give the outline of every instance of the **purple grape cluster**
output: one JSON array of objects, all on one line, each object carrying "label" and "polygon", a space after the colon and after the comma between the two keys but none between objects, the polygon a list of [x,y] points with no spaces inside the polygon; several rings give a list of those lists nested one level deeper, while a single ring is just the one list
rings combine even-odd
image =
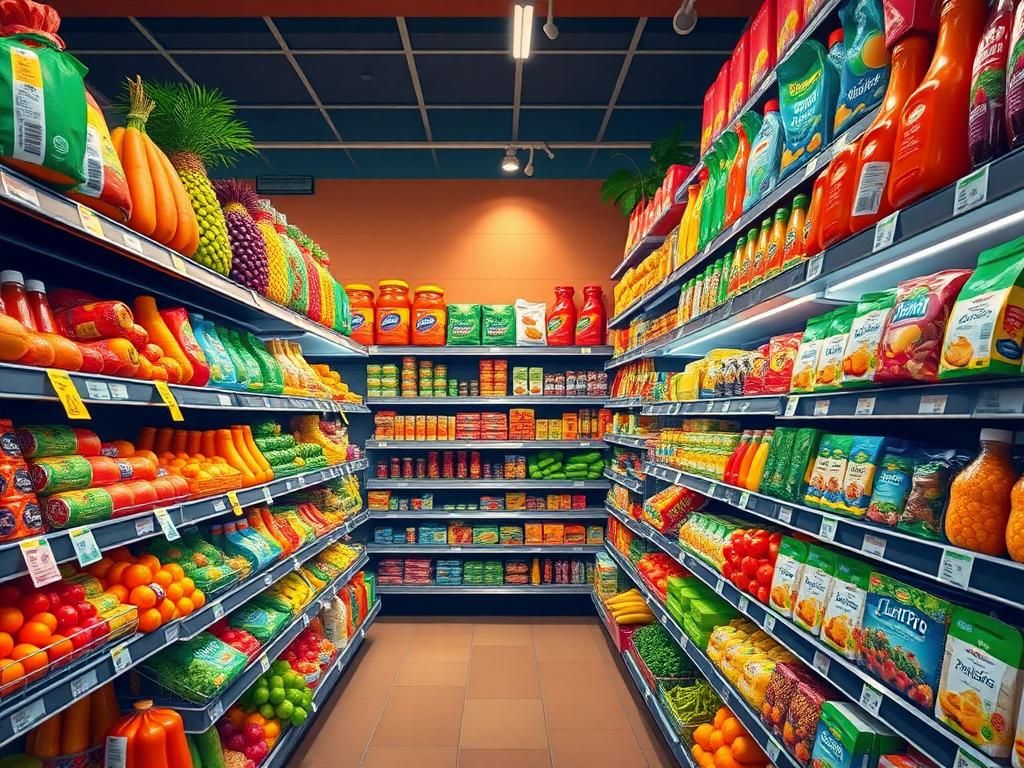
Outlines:
[{"label": "purple grape cluster", "polygon": [[236,282],[265,296],[269,287],[269,271],[265,240],[245,204],[247,195],[253,194],[250,188],[236,180],[214,181],[215,190],[224,212],[232,255],[232,262],[229,277]]}]

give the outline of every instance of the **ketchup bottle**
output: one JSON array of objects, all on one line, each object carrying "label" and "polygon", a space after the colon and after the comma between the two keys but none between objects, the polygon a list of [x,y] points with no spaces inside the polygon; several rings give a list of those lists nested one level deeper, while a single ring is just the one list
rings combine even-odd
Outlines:
[{"label": "ketchup bottle", "polygon": [[606,313],[601,285],[588,285],[583,287],[583,295],[584,299],[575,328],[575,345],[580,346],[600,346],[606,344]]},{"label": "ketchup bottle", "polygon": [[574,342],[574,337],[577,320],[577,311],[573,300],[574,288],[570,286],[556,286],[555,291],[555,301],[546,319],[547,325],[547,345],[552,346],[571,346]]}]

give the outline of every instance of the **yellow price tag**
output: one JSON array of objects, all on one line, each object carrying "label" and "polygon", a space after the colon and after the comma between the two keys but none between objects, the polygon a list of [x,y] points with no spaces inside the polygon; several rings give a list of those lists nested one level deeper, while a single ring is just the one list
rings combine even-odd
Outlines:
[{"label": "yellow price tag", "polygon": [[171,414],[172,420],[178,422],[185,421],[177,402],[167,383],[161,380],[157,380],[153,382],[161,398],[168,408]]},{"label": "yellow price tag", "polygon": [[186,260],[180,256],[173,253],[169,255],[171,265],[174,270],[182,275],[187,275],[187,271]]},{"label": "yellow price tag", "polygon": [[237,516],[242,516],[243,510],[235,490],[229,490],[226,495],[231,506],[233,513]]},{"label": "yellow price tag", "polygon": [[77,206],[80,220],[82,226],[87,232],[101,239],[105,239],[105,236],[100,219],[91,209],[79,203]]},{"label": "yellow price tag", "polygon": [[67,417],[71,419],[87,420],[91,417],[67,370],[47,369],[48,380],[65,410]]},{"label": "yellow price tag", "polygon": [[349,424],[349,421],[345,412],[345,411],[341,410],[343,411],[339,411],[339,414],[346,426]]}]

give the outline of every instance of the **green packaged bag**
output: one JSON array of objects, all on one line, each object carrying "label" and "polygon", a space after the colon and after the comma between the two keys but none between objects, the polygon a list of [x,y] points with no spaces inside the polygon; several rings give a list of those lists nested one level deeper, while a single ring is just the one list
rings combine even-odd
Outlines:
[{"label": "green packaged bag", "polygon": [[508,346],[516,346],[515,312],[513,304],[485,304],[481,306],[482,336],[481,343],[485,345]]},{"label": "green packaged bag", "polygon": [[789,501],[798,502],[802,501],[809,481],[812,462],[818,451],[818,445],[821,435],[821,431],[813,428],[803,428],[798,430],[795,437],[790,461],[780,496]]},{"label": "green packaged bag", "polygon": [[477,346],[481,344],[481,304],[447,304],[447,328],[446,345],[451,346]]},{"label": "green packaged bag", "polygon": [[761,492],[767,495],[779,497],[784,495],[785,479],[790,463],[798,429],[790,427],[781,427],[776,429],[770,449],[769,458],[772,468],[766,470],[761,486]]},{"label": "green packaged bag", "polygon": [[857,310],[857,305],[848,305],[835,310],[831,314],[828,331],[822,341],[815,372],[813,391],[835,390],[839,388],[843,370],[844,354],[852,323]]},{"label": "green packaged bag", "polygon": [[883,291],[863,294],[858,301],[847,339],[846,348],[843,355],[841,387],[852,388],[872,386],[875,372],[878,365],[878,349],[887,320],[896,300],[896,289],[890,289]]}]

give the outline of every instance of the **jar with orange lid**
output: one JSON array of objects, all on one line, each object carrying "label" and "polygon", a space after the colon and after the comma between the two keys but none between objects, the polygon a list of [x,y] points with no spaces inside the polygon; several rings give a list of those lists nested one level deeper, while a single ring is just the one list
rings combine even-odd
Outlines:
[{"label": "jar with orange lid", "polygon": [[422,346],[444,346],[446,341],[446,308],[443,289],[436,285],[422,285],[415,288],[412,309],[412,319],[411,340],[413,345]]},{"label": "jar with orange lid", "polygon": [[351,314],[351,336],[352,340],[364,345],[371,345],[375,343],[375,312],[374,291],[370,285],[362,284],[349,284],[344,286],[345,291],[349,299]]},{"label": "jar with orange lid", "polygon": [[376,303],[376,315],[375,332],[377,345],[386,346],[410,345],[410,327],[411,307],[408,282],[390,279],[380,281],[378,285],[379,291]]}]

